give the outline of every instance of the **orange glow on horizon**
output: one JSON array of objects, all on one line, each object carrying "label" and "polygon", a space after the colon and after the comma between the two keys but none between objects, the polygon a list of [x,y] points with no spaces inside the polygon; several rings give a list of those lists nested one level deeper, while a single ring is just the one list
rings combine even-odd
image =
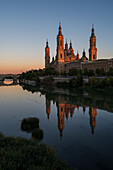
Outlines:
[{"label": "orange glow on horizon", "polygon": [[1,66],[3,67],[0,67],[0,74],[21,74],[22,72],[26,72],[26,71],[34,69],[33,70],[37,69],[36,70],[40,69],[39,68],[43,69],[45,67],[41,66],[36,66],[38,67],[34,66],[24,66],[26,67],[22,66],[24,67],[19,66],[21,67],[16,67],[12,66],[11,68],[11,66],[5,67]]}]

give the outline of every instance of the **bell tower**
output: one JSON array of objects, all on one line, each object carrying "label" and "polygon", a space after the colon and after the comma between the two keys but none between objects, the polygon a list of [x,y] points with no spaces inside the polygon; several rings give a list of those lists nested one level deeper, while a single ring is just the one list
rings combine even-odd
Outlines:
[{"label": "bell tower", "polygon": [[45,68],[47,68],[49,66],[50,62],[50,49],[48,45],[48,40],[46,41],[45,54]]},{"label": "bell tower", "polygon": [[58,63],[63,63],[64,61],[64,36],[62,35],[61,24],[60,22],[59,25],[59,31],[57,37],[57,59]]},{"label": "bell tower", "polygon": [[90,43],[89,54],[89,60],[92,60],[90,61],[95,60],[97,59],[97,54],[96,41],[96,37],[94,31],[94,25],[92,25],[92,31],[90,39]]}]

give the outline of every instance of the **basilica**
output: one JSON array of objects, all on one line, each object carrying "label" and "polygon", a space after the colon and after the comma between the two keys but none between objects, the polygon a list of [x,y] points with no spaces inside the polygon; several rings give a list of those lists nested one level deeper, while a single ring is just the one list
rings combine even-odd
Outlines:
[{"label": "basilica", "polygon": [[94,31],[94,26],[92,26],[90,41],[89,54],[89,58],[86,57],[85,49],[84,51],[83,49],[83,54],[81,58],[80,59],[79,53],[75,54],[73,48],[71,40],[70,42],[69,47],[66,39],[65,48],[64,46],[64,37],[62,33],[62,30],[61,25],[59,22],[59,26],[57,38],[57,45],[56,56],[52,58],[52,62],[50,62],[50,49],[48,44],[48,40],[47,39],[45,50],[45,68],[49,67],[50,66],[54,67],[56,71],[60,72],[58,73],[68,72],[70,68],[82,69],[82,63],[88,63],[88,61],[93,61],[97,60],[97,54],[96,41],[96,37]]}]

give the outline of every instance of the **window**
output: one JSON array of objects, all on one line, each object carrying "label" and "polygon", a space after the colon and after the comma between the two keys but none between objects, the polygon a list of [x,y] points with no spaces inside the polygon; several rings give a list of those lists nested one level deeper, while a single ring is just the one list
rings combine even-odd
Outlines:
[{"label": "window", "polygon": [[60,54],[60,58],[62,58],[62,54]]},{"label": "window", "polygon": [[61,106],[61,112],[63,112],[63,108]]},{"label": "window", "polygon": [[60,46],[62,46],[62,41],[60,41]]},{"label": "window", "polygon": [[95,55],[93,55],[93,59],[95,59]]}]

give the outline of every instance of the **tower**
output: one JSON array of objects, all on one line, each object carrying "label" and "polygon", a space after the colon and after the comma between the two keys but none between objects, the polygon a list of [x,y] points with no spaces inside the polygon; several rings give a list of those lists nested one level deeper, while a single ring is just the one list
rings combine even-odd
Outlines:
[{"label": "tower", "polygon": [[50,62],[50,49],[48,45],[48,40],[46,41],[45,54],[45,68],[47,68],[49,66]]},{"label": "tower", "polygon": [[96,41],[96,37],[94,31],[94,25],[92,25],[92,31],[90,39],[90,43],[89,54],[89,60],[92,60],[90,61],[95,60],[97,59],[97,54]]},{"label": "tower", "polygon": [[74,55],[74,51],[72,47],[72,43],[70,39],[70,49],[69,47],[70,51],[70,54],[73,55]]},{"label": "tower", "polygon": [[92,130],[92,134],[94,134],[94,129],[96,125],[96,122],[97,110],[96,108],[90,107],[89,109],[90,121],[90,125]]},{"label": "tower", "polygon": [[58,114],[57,112],[58,118],[58,127],[60,132],[60,136],[62,139],[64,126],[65,110],[65,103],[59,103],[57,104]]},{"label": "tower", "polygon": [[62,34],[61,25],[59,22],[59,31],[57,37],[57,59],[58,63],[63,63],[64,61],[64,36]]},{"label": "tower", "polygon": [[51,112],[51,101],[47,99],[47,96],[46,99],[46,111],[47,117],[49,120],[49,116]]},{"label": "tower", "polygon": [[68,50],[68,45],[67,40],[66,38],[65,49],[66,50]]},{"label": "tower", "polygon": [[77,54],[76,59],[79,60],[79,53],[77,51]]}]

